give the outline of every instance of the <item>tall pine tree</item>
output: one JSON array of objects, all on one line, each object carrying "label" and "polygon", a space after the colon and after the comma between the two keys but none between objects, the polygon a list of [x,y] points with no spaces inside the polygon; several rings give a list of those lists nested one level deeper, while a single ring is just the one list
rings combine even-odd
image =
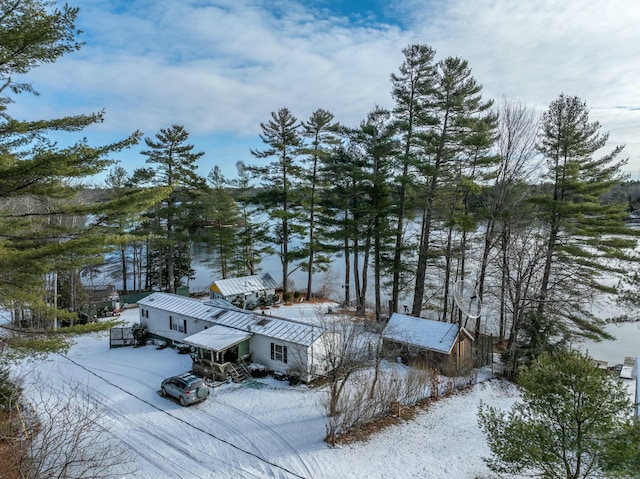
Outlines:
[{"label": "tall pine tree", "polygon": [[438,63],[438,77],[434,90],[423,110],[426,120],[430,124],[430,128],[420,135],[423,151],[420,160],[416,165],[417,173],[422,184],[420,196],[423,212],[412,311],[413,315],[420,316],[425,298],[425,284],[427,277],[427,268],[433,252],[431,243],[434,224],[436,217],[436,201],[443,187],[451,186],[451,181],[456,179],[456,167],[459,167],[460,155],[467,156],[469,139],[476,131],[477,123],[490,107],[492,102],[482,102],[481,87],[472,76],[466,60],[450,57]]},{"label": "tall pine tree", "polygon": [[165,187],[171,189],[171,193],[165,201],[151,212],[155,227],[157,263],[159,272],[158,285],[172,293],[176,293],[176,289],[184,277],[192,276],[191,263],[191,248],[190,231],[197,219],[191,214],[195,197],[205,186],[204,179],[196,173],[198,159],[203,156],[204,152],[193,152],[194,145],[186,144],[189,135],[182,125],[173,125],[166,129],[161,129],[155,136],[155,140],[148,137],[144,139],[148,149],[140,153],[147,157],[146,163],[153,165],[148,171],[152,174],[150,180],[153,185]]},{"label": "tall pine tree", "polygon": [[304,161],[307,166],[302,172],[303,179],[302,186],[308,193],[304,206],[308,213],[308,259],[305,267],[307,271],[307,287],[306,300],[312,299],[313,274],[316,270],[326,271],[330,260],[316,230],[316,220],[318,205],[318,196],[322,193],[321,189],[327,186],[327,182],[321,182],[320,168],[340,142],[337,133],[339,129],[338,123],[333,122],[334,114],[322,109],[315,110],[308,121],[302,123],[303,136],[310,140],[310,145],[303,152],[306,156]]},{"label": "tall pine tree", "polygon": [[103,113],[99,113],[44,120],[18,120],[10,117],[10,107],[14,99],[11,94],[34,92],[30,84],[13,82],[13,75],[23,75],[43,63],[54,63],[58,58],[79,48],[75,25],[78,9],[65,6],[61,9],[54,8],[54,2],[36,0],[0,1],[0,302],[14,313],[14,320],[37,327],[55,325],[55,319],[64,314],[56,308],[56,294],[42,294],[48,284],[56,284],[46,280],[57,272],[74,269],[84,256],[91,262],[96,255],[105,254],[117,240],[103,229],[113,213],[142,211],[161,198],[162,191],[140,190],[114,199],[79,196],[83,181],[101,172],[115,162],[109,156],[136,143],[139,138],[138,132],[117,143],[95,147],[83,139],[63,149],[49,139],[50,132],[76,132],[103,120]]},{"label": "tall pine tree", "polygon": [[601,156],[596,155],[605,145],[609,134],[600,133],[600,123],[590,120],[586,103],[577,97],[562,94],[550,104],[542,119],[538,150],[545,158],[545,183],[542,193],[532,199],[539,210],[539,221],[546,244],[546,257],[537,295],[537,308],[530,327],[543,330],[548,322],[558,334],[602,337],[605,333],[599,326],[599,322],[590,309],[590,299],[599,291],[613,292],[614,288],[607,285],[602,273],[606,271],[609,277],[620,272],[616,265],[619,259],[630,259],[628,250],[636,244],[632,233],[622,221],[627,214],[623,203],[603,203],[603,195],[624,178],[621,168],[626,164],[626,160],[617,159],[623,147],[619,146]]},{"label": "tall pine tree", "polygon": [[399,68],[399,74],[391,74],[392,88],[392,96],[396,104],[393,111],[397,132],[400,138],[400,150],[397,156],[396,194],[396,234],[391,271],[393,277],[392,286],[391,311],[397,311],[400,292],[405,286],[403,279],[408,268],[403,259],[406,253],[415,251],[407,241],[406,234],[406,224],[415,209],[413,201],[415,193],[415,165],[419,160],[423,150],[420,146],[420,134],[424,132],[428,124],[429,116],[425,114],[437,80],[437,72],[434,60],[435,52],[430,46],[419,44],[413,44],[403,49],[405,60]]},{"label": "tall pine tree", "polygon": [[281,108],[276,112],[272,112],[270,121],[261,124],[262,133],[260,137],[267,146],[265,150],[251,150],[252,155],[260,159],[274,158],[267,166],[256,167],[252,170],[259,176],[263,189],[257,197],[260,204],[274,223],[270,241],[278,248],[282,267],[282,279],[283,297],[288,297],[289,286],[290,263],[305,256],[300,247],[294,246],[293,241],[302,237],[306,230],[302,222],[301,200],[298,193],[300,167],[296,161],[303,143],[299,128],[298,119],[286,108]]}]

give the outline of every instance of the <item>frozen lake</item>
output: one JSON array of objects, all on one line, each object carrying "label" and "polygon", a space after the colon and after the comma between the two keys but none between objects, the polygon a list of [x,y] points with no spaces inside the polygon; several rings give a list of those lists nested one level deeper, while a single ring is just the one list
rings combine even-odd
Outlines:
[{"label": "frozen lake", "polygon": [[[589,352],[590,356],[601,361],[605,361],[611,366],[623,363],[625,356],[635,357],[640,354],[640,323],[616,323],[607,325],[606,330],[617,339],[604,341],[598,343],[592,342],[576,343],[576,347]],[[331,299],[342,301],[344,292],[341,286],[344,282],[343,273],[344,269],[343,258],[337,257],[334,262],[331,269],[328,273],[318,273],[314,275],[314,289],[322,283],[330,284],[332,290]],[[193,266],[196,272],[195,278],[188,283],[192,293],[206,291],[213,280],[215,275],[205,263],[202,256],[196,255]],[[282,268],[278,256],[274,255],[264,259],[260,266],[260,271],[270,273],[276,281],[281,282]],[[613,315],[622,314],[620,308],[611,304],[604,305],[594,305],[594,311],[601,319]],[[294,289],[306,289],[307,273],[297,269],[291,276]],[[373,301],[373,279],[370,278],[369,289],[367,294],[369,301]],[[490,318],[485,318],[490,329],[493,325]],[[492,311],[490,307],[485,310],[485,314],[491,316]],[[410,298],[405,298],[404,303],[411,304]]]},{"label": "frozen lake", "polygon": [[605,329],[617,339],[613,340],[608,340],[597,343],[592,342],[576,344],[577,347],[588,352],[592,358],[608,362],[609,366],[623,363],[625,357],[635,357],[640,355],[640,323],[617,323],[615,324],[609,324]]}]

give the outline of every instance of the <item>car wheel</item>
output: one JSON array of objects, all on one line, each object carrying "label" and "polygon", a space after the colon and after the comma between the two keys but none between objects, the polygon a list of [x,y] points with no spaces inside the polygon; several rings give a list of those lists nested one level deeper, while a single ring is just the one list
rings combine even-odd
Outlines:
[{"label": "car wheel", "polygon": [[162,396],[165,396],[166,398],[167,394],[165,387],[163,387],[165,386],[161,387],[161,392]]},{"label": "car wheel", "polygon": [[180,396],[179,401],[182,406],[186,406],[187,404],[184,398],[185,397]]}]

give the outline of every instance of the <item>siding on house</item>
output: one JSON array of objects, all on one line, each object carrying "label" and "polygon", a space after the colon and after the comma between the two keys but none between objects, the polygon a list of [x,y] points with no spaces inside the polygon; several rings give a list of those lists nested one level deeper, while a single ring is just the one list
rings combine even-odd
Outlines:
[{"label": "siding on house", "polygon": [[[225,341],[237,342],[248,338],[252,361],[263,364],[270,369],[285,372],[294,369],[301,372],[303,381],[311,380],[315,371],[324,372],[317,364],[324,360],[322,336],[327,332],[321,327],[293,320],[258,314],[237,308],[222,300],[209,300],[203,301],[165,293],[154,293],[139,302],[140,322],[147,325],[150,334],[175,342],[185,342],[195,345],[203,346],[203,342],[214,344],[218,347],[223,347]],[[271,343],[287,348],[287,362],[271,357]],[[186,326],[186,334],[171,327],[175,321],[182,321]],[[214,338],[215,330],[225,337]]]}]

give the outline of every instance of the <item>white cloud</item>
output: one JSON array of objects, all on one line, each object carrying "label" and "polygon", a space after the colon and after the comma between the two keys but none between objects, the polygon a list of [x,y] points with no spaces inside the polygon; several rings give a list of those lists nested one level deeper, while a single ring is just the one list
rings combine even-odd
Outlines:
[{"label": "white cloud", "polygon": [[86,31],[84,49],[34,71],[28,78],[44,95],[33,101],[20,99],[14,110],[32,118],[107,109],[107,118],[99,131],[127,134],[139,128],[149,135],[176,122],[200,138],[227,133],[257,138],[260,122],[268,120],[270,112],[286,105],[302,120],[318,107],[332,111],[340,122],[356,125],[376,103],[391,107],[389,75],[402,63],[402,48],[413,42],[431,44],[442,58],[455,55],[467,59],[477,80],[483,85],[485,98],[514,97],[542,110],[562,92],[583,98],[592,109],[592,117],[602,122],[604,131],[611,131],[612,142],[629,144],[625,153],[640,167],[640,147],[636,139],[640,126],[640,91],[637,87],[640,8],[634,0],[570,0],[566,1],[464,0],[437,1],[409,0],[394,3],[388,10],[405,17],[400,25],[367,24],[367,14],[353,22],[324,10],[312,10],[295,1],[210,0],[206,1],[139,0],[119,3],[105,0],[78,0],[71,3],[80,7],[79,27]]}]

